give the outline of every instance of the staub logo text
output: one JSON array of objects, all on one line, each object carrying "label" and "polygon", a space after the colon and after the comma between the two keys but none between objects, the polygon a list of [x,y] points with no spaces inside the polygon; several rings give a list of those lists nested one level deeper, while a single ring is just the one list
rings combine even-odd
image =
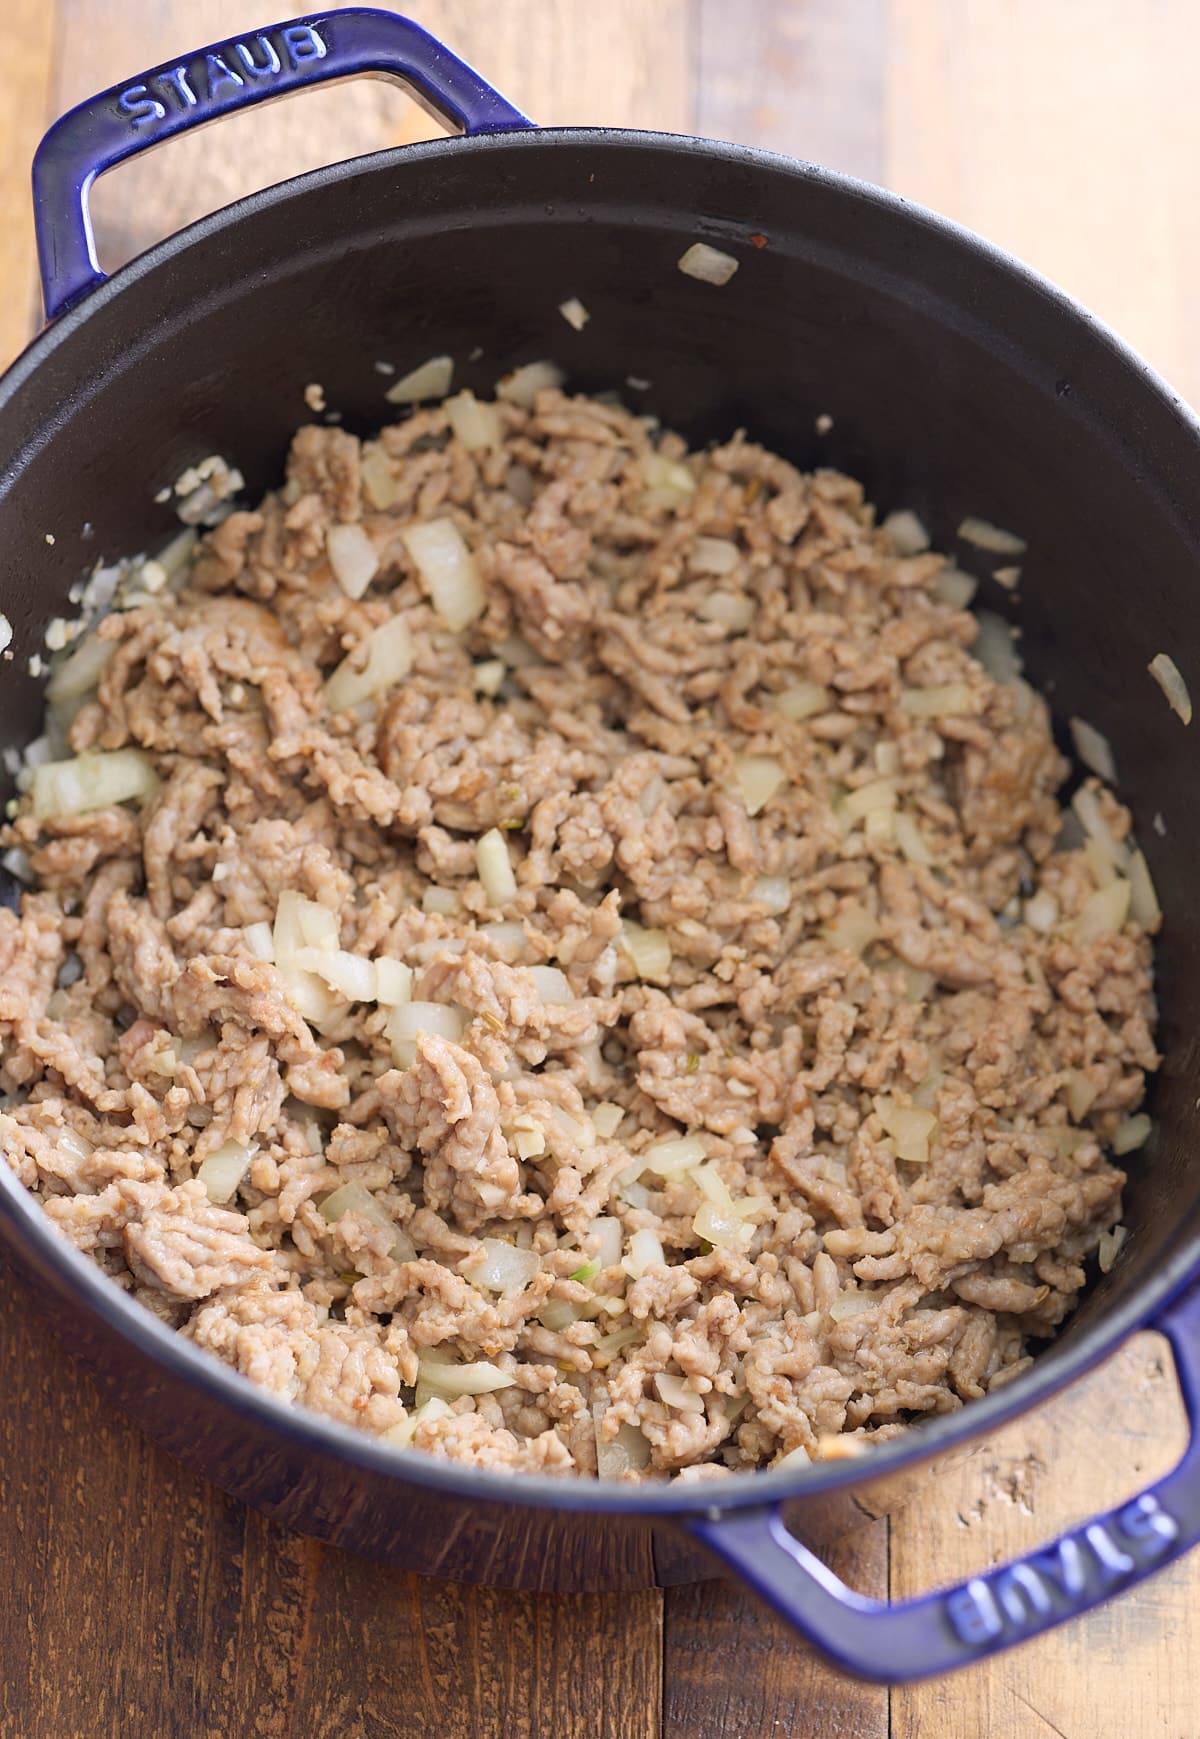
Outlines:
[{"label": "staub logo text", "polygon": [[120,93],[116,106],[131,128],[139,131],[165,121],[172,115],[227,101],[240,91],[262,85],[324,58],[328,50],[316,27],[306,24],[295,24],[265,31],[220,46],[186,63],[161,70]]}]

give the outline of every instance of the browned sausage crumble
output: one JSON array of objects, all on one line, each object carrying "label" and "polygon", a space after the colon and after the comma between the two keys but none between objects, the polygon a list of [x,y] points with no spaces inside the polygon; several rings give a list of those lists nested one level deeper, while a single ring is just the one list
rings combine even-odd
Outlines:
[{"label": "browned sausage crumble", "polygon": [[1158,923],[1127,813],[1095,779],[1075,799],[1087,836],[1065,830],[1057,794],[1067,774],[1041,699],[1009,668],[999,681],[977,661],[962,575],[876,522],[858,484],[829,470],[809,476],[742,438],[700,453],[619,406],[543,389],[530,404],[455,398],[362,442],[332,427],[299,430],[282,490],[203,535],[170,585],[159,570],[68,655],[51,687],[57,758],[34,770],[6,836],[32,881],[19,913],[0,911],[4,1154],[62,1232],[159,1318],[275,1394],[392,1441],[472,1464],[562,1474],[701,1478],[841,1453],[968,1402],[1019,1372],[1075,1304],[1088,1256],[1117,1249],[1123,1175],[1109,1159],[1145,1137],[1137,1110],[1154,1053],[1150,933]]}]

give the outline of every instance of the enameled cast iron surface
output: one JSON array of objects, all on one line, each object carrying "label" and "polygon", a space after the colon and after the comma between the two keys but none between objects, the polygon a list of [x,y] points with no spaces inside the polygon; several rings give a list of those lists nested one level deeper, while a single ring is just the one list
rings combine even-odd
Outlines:
[{"label": "enameled cast iron surface", "polygon": [[[25,665],[82,569],[166,540],[174,521],[153,496],[193,461],[217,451],[243,469],[250,499],[277,480],[311,380],[359,433],[388,417],[377,359],[405,369],[439,351],[459,358],[456,382],[484,391],[513,364],[550,354],[585,391],[649,379],[624,397],[699,441],[742,428],[806,466],[832,463],[860,477],[881,509],[914,506],[945,548],[964,513],[978,513],[1027,537],[1019,615],[1028,670],[1063,719],[1078,713],[1109,735],[1167,918],[1158,958],[1164,1065],[1154,1089],[1152,1146],[1129,1162],[1126,1250],[1057,1343],[1019,1384],[872,1455],[869,1477],[917,1472],[1091,1366],[1178,1290],[1200,1257],[1196,1150],[1200,1008],[1200,780],[1191,739],[1145,670],[1154,653],[1169,649],[1184,672],[1200,673],[1196,575],[1200,536],[1200,442],[1194,421],[1153,375],[1068,300],[959,230],[878,191],[761,153],[660,135],[571,130],[441,142],[383,154],[293,181],[209,218],[126,268],[38,339],[0,384],[0,606],[16,629],[0,714],[2,741],[20,744],[38,733],[43,695]],[[634,1587],[711,1572],[711,1563],[668,1522],[716,1500],[727,1510],[789,1493],[788,1518],[808,1538],[837,1527],[850,1491],[869,1484],[862,1464],[836,1463],[780,1478],[748,1475],[715,1488],[619,1488],[489,1475],[394,1452],[282,1406],[170,1334],[63,1243],[2,1167],[0,1218],[14,1258],[33,1280],[29,1307],[52,1312],[119,1401],[155,1438],[224,1487],[297,1528],[434,1573],[529,1587]],[[682,276],[675,261],[699,237],[736,254],[742,266],[723,289]],[[568,329],[555,308],[577,294],[593,316],[582,334]],[[1013,613],[1008,595],[985,586],[980,602]]]}]

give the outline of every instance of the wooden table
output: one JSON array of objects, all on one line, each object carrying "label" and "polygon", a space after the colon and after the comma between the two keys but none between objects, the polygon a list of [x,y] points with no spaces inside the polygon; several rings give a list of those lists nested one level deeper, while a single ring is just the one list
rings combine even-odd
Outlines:
[{"label": "wooden table", "polygon": [[[689,1739],[780,1735],[846,1739],[1196,1738],[1200,1733],[1200,1553],[1087,1620],[942,1684],[889,1692],[840,1681],[742,1593],[720,1583],[632,1597],[532,1597],[438,1584],[359,1561],[270,1525],[177,1466],[106,1409],[92,1383],[24,1311],[17,1282],[0,1273],[0,1734],[5,1739],[418,1739]],[[761,143],[874,179],[939,208],[1022,254],[1107,316],[1195,401],[1200,400],[1200,106],[1194,101],[1200,7],[1187,0],[427,0],[410,8],[541,121],[648,125]],[[1169,1362],[1157,1340],[1143,1336],[1076,1392],[998,1437],[899,1516],[865,1525],[842,1546],[836,1568],[865,1591],[900,1597],[991,1563],[1130,1493],[1178,1455],[1184,1431]],[[26,165],[45,123],[83,95],[175,53],[278,18],[283,0],[7,0],[0,77],[0,356],[14,354],[36,321]],[[396,90],[365,83],[314,94],[176,143],[101,182],[94,202],[103,260],[110,266],[223,200],[325,161],[428,134],[426,118]]]}]

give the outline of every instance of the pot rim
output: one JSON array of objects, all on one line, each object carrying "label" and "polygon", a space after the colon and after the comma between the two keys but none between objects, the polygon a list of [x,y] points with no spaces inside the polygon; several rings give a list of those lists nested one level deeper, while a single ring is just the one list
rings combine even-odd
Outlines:
[{"label": "pot rim", "polygon": [[[858,1456],[781,1473],[753,1472],[732,1475],[716,1484],[639,1485],[474,1469],[418,1452],[404,1453],[319,1414],[279,1399],[170,1329],[113,1283],[101,1269],[63,1237],[6,1165],[0,1165],[0,1214],[19,1246],[26,1245],[82,1307],[157,1365],[182,1377],[201,1392],[304,1449],[318,1452],[367,1473],[440,1492],[505,1504],[648,1518],[741,1510],[824,1493],[896,1474],[1001,1426],[1049,1398],[1104,1360],[1131,1334],[1148,1325],[1200,1270],[1200,1228],[1153,1275],[1064,1346],[1038,1358],[1014,1383]],[[1032,292],[1106,348],[1173,417],[1200,453],[1200,420],[1149,364],[1083,305],[1011,255],[927,208],[866,182],[773,152],[686,135],[615,128],[567,127],[439,139],[386,149],[287,179],[204,216],[127,263],[35,337],[0,379],[0,412],[31,381],[40,366],[62,346],[74,342],[92,315],[173,263],[199,242],[252,221],[269,208],[301,200],[317,187],[436,164],[450,152],[534,154],[570,143],[593,149],[694,156],[745,164],[764,173],[821,185],[837,195],[941,237],[1026,293]]]}]

